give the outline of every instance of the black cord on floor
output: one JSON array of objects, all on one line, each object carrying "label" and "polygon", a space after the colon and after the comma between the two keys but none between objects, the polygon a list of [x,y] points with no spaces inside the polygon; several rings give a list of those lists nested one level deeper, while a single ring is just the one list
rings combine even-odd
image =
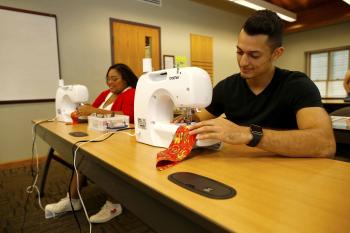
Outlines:
[{"label": "black cord on floor", "polygon": [[[74,176],[75,170],[74,168],[72,171],[72,172],[68,187],[68,194],[70,202],[71,207],[72,209],[73,215],[78,226],[79,230],[80,233],[81,233],[81,226],[76,214],[76,213],[73,206],[70,192],[71,186],[72,181]],[[74,156],[74,151],[73,153],[73,158]]]},{"label": "black cord on floor", "polygon": [[24,232],[24,227],[26,218],[27,210],[27,206],[29,198],[29,194],[31,193],[28,193],[26,197],[26,200],[24,206],[24,215],[20,230],[21,232],[22,233]]}]

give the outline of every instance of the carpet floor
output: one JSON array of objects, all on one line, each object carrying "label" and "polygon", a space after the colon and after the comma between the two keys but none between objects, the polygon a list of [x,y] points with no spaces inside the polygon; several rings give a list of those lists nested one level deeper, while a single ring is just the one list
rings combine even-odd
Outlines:
[{"label": "carpet floor", "polygon": [[[27,197],[26,189],[32,182],[31,171],[30,167],[20,167],[10,169],[0,170],[0,233],[15,233],[19,232],[32,233],[32,232],[39,233],[43,232],[56,233],[68,233],[79,232],[78,226],[72,213],[68,213],[59,217],[51,219],[45,219],[44,211],[39,207],[38,200],[35,193],[30,194],[27,205],[25,205]],[[51,163],[47,179],[44,196],[41,200],[43,206],[49,203],[57,202],[60,199],[65,196],[68,188],[68,184],[71,174],[71,170],[53,160]],[[150,233],[155,232],[145,224],[128,210],[124,208],[122,214],[109,222],[102,224],[93,224],[92,232],[97,233],[117,232],[118,233]],[[106,199],[106,195],[100,188],[93,184],[89,183],[90,184],[83,189],[82,194],[87,211],[91,215],[99,211]],[[77,216],[81,226],[81,232],[89,232],[89,225],[86,219],[83,211],[78,211]],[[44,170],[41,167],[40,171]]]}]

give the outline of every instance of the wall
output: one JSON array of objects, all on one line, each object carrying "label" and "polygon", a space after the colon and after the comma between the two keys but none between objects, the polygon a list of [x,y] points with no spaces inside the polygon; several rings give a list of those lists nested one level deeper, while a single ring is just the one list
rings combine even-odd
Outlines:
[{"label": "wall", "polygon": [[[109,17],[160,26],[161,30],[161,42],[162,54],[184,55],[190,60],[190,33],[212,36],[214,40],[214,76],[216,82],[234,72],[238,71],[235,59],[235,48],[237,35],[246,15],[235,15],[195,3],[188,0],[163,0],[161,8],[157,7],[134,0],[14,0],[0,0],[0,5],[13,7],[42,12],[56,14],[58,22],[58,31],[60,52],[61,74],[66,84],[82,84],[88,86],[91,100],[105,87],[104,80],[105,73],[111,62]],[[31,104],[22,104],[0,105],[1,120],[0,125],[0,163],[30,158],[31,152],[31,119],[48,119],[54,117],[54,103],[33,103]],[[39,153],[44,154],[48,148],[45,144],[39,140]]]},{"label": "wall", "polygon": [[279,60],[276,64],[277,66],[292,70],[297,70],[301,71],[306,72],[306,65],[305,56],[304,52],[314,50],[337,47],[346,46],[350,45],[350,22],[345,22],[347,23],[343,23],[303,32],[293,33],[285,36],[284,42],[284,46],[286,49],[284,54]]}]

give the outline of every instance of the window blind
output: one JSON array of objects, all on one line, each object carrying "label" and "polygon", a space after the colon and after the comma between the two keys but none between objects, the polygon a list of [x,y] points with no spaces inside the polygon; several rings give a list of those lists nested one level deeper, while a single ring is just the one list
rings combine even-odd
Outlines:
[{"label": "window blind", "polygon": [[343,49],[330,49],[326,51],[311,52],[307,52],[308,56],[307,56],[309,67],[308,74],[314,82],[318,88],[322,97],[335,98],[343,98],[346,94],[343,85],[343,81],[345,73],[349,70],[350,54],[350,48],[345,48]]}]

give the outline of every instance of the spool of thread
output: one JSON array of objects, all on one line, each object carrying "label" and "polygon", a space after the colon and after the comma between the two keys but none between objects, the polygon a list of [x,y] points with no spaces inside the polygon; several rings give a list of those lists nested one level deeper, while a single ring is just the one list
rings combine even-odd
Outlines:
[{"label": "spool of thread", "polygon": [[78,120],[79,117],[77,111],[73,111],[71,114],[72,122],[72,124],[78,124],[79,123]]}]

